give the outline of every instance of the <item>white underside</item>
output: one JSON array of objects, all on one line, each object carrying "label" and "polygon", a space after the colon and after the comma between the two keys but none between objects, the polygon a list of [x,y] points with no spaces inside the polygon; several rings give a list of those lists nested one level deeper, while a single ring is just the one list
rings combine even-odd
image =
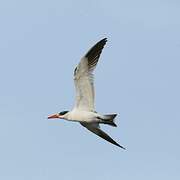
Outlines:
[{"label": "white underside", "polygon": [[90,123],[93,122],[99,122],[99,119],[96,117],[101,117],[101,115],[97,113],[93,112],[79,110],[77,109],[73,109],[73,110],[69,112],[66,115],[65,113],[64,119],[71,121],[86,122]]}]

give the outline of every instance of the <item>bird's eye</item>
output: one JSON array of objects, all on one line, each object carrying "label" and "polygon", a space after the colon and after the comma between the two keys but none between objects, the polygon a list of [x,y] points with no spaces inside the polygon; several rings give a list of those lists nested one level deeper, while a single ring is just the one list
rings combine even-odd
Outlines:
[{"label": "bird's eye", "polygon": [[77,71],[77,66],[74,71],[74,75],[75,75]]},{"label": "bird's eye", "polygon": [[63,111],[59,113],[59,115],[63,115],[67,113],[69,111]]}]

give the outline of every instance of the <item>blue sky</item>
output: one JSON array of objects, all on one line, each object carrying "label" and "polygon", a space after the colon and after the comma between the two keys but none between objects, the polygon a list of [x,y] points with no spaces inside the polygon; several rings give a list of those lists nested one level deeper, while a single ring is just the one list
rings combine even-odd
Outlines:
[{"label": "blue sky", "polygon": [[[29,1],[17,0],[0,1],[0,20],[1,24],[0,33],[0,80],[1,84],[0,93],[0,113],[1,117],[0,136],[1,147],[0,152],[0,179],[7,180],[64,180],[85,179],[89,180],[130,179],[140,180],[165,179],[179,180],[180,174],[180,145],[179,141],[180,133],[180,86],[179,82],[180,74],[180,10],[180,2],[176,0],[158,0],[144,1],[140,0],[112,1],[95,0],[87,1],[79,0],[75,1],[71,0],[64,1],[54,0],[33,0]],[[96,111],[103,113],[118,112],[117,120],[118,128],[103,126],[104,130],[110,134],[115,140],[127,148],[126,152],[102,140],[89,132],[78,124],[66,122],[62,120],[56,121],[47,121],[47,115],[61,111],[71,109],[74,103],[74,86],[72,77],[74,68],[86,51],[99,40],[104,37],[108,37],[108,42],[104,50],[95,73],[96,97]]]}]

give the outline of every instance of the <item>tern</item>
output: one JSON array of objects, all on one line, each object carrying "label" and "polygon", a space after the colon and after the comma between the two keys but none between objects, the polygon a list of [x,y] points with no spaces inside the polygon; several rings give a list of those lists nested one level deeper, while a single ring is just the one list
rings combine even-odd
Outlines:
[{"label": "tern", "polygon": [[100,129],[100,124],[106,124],[115,127],[117,126],[114,120],[117,115],[118,114],[110,114],[102,115],[95,111],[94,100],[95,100],[94,83],[94,77],[93,72],[96,67],[102,51],[107,41],[107,37],[98,42],[86,53],[84,57],[82,57],[77,67],[75,68],[74,73],[74,81],[76,92],[76,97],[75,104],[74,108],[70,111],[63,111],[59,113],[49,116],[48,119],[52,119],[56,118],[63,119],[70,121],[78,122],[83,126],[93,133],[94,133],[100,137],[113,144],[121,148],[125,149],[125,148],[112,139],[109,135]]}]

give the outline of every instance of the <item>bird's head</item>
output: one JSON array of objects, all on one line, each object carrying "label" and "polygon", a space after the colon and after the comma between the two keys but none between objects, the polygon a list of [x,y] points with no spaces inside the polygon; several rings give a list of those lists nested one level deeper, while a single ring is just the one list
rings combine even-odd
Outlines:
[{"label": "bird's head", "polygon": [[55,119],[53,118],[65,119],[65,115],[70,111],[62,111],[62,112],[55,114],[54,114],[50,116],[48,116],[48,119]]}]

